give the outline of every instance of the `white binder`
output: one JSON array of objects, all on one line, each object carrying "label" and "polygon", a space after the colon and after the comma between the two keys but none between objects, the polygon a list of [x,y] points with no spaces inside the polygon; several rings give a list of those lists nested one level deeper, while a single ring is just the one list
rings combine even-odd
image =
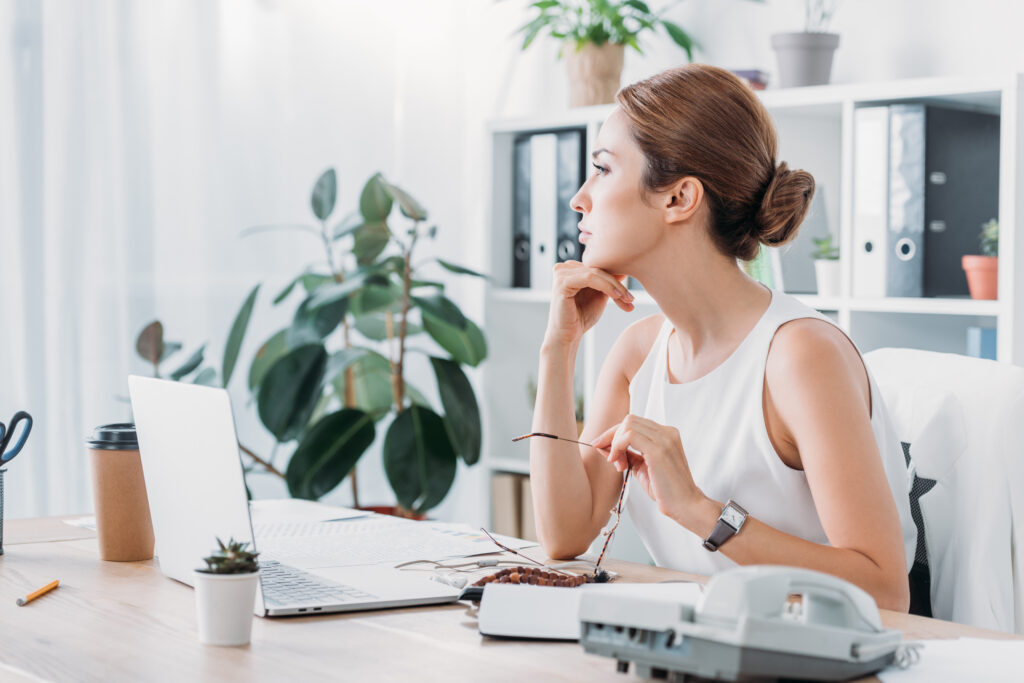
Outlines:
[{"label": "white binder", "polygon": [[886,227],[888,215],[888,191],[889,112],[887,106],[857,108],[854,115],[854,177],[853,200],[854,205],[852,271],[852,295],[865,297],[880,297],[886,295]]},{"label": "white binder", "polygon": [[923,105],[890,105],[860,108],[855,113],[854,146],[854,210],[853,295],[865,297],[921,297],[923,292],[925,177],[925,109]]},{"label": "white binder", "polygon": [[553,283],[553,268],[556,262],[557,222],[558,199],[557,194],[557,155],[558,147],[556,134],[535,134],[530,138],[531,148],[530,204],[531,228],[531,263],[530,286],[534,289],[550,290]]}]

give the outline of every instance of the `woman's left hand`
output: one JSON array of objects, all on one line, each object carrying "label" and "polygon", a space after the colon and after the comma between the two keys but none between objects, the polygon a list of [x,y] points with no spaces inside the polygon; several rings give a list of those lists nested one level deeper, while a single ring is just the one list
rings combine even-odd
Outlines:
[{"label": "woman's left hand", "polygon": [[684,453],[679,432],[673,427],[665,426],[645,418],[630,414],[620,423],[610,428],[594,440],[593,446],[602,452],[606,458],[620,473],[630,467],[634,476],[663,514],[680,522],[684,511],[704,498],[704,494],[695,484]]}]

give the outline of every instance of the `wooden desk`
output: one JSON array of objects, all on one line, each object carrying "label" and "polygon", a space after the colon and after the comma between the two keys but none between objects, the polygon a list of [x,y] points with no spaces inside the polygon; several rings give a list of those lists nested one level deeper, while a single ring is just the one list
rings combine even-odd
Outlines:
[{"label": "wooden desk", "polygon": [[[163,577],[154,561],[130,563],[100,562],[93,532],[66,525],[57,518],[5,521],[4,553],[0,560],[0,680],[111,681],[198,680],[267,681],[290,680],[393,680],[406,682],[425,680],[572,680],[628,682],[638,678],[617,674],[612,659],[585,654],[578,644],[495,640],[480,637],[473,610],[463,604],[308,617],[254,618],[251,645],[236,648],[203,646],[198,642],[192,589]],[[948,638],[962,636],[1004,638],[1013,636],[936,620],[882,611],[884,625],[902,630],[910,638]],[[680,572],[616,561],[608,564],[627,580],[647,582],[689,577]],[[57,578],[62,586],[26,606],[17,608],[15,599]]]}]

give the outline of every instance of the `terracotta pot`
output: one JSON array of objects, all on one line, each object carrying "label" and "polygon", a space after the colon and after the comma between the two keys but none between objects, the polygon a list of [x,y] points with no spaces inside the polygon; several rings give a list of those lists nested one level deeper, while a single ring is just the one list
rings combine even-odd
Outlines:
[{"label": "terracotta pot", "polygon": [[567,42],[563,50],[567,63],[570,87],[570,107],[578,107],[614,103],[614,97],[619,88],[624,56],[624,45],[607,43],[600,46],[587,42],[577,53],[574,41]]},{"label": "terracotta pot", "polygon": [[974,299],[996,300],[998,296],[998,257],[971,255],[963,255],[962,260],[962,266],[966,274],[970,295]]},{"label": "terracotta pot", "polygon": [[426,514],[415,514],[410,511],[398,506],[360,506],[356,509],[366,511],[420,521],[427,519]]}]

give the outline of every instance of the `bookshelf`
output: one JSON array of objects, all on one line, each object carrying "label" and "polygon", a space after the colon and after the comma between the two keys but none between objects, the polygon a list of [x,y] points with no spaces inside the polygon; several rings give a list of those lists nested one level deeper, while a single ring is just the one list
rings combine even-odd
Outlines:
[{"label": "bookshelf", "polygon": [[[761,91],[757,93],[775,120],[779,138],[779,158],[794,168],[804,168],[816,176],[821,196],[793,244],[783,248],[782,269],[784,289],[836,320],[864,352],[889,345],[965,354],[969,326],[995,327],[998,361],[1024,365],[1024,276],[1018,276],[1017,263],[1024,263],[1024,240],[1018,240],[1022,219],[1017,204],[1024,196],[1024,140],[1024,80],[1018,73],[1003,77],[975,78],[937,78]],[[857,297],[852,295],[854,232],[853,176],[854,116],[857,107],[920,102],[999,115],[999,300],[988,301],[959,297]],[[485,180],[490,227],[480,260],[489,265],[492,280],[484,295],[484,319],[489,339],[494,341],[491,357],[482,367],[485,468],[497,472],[528,473],[528,447],[509,438],[530,428],[532,413],[527,384],[536,375],[537,353],[546,323],[550,292],[511,287],[512,193],[511,149],[516,134],[585,127],[587,159],[601,124],[614,106],[602,105],[531,117],[493,121],[487,128],[490,176]],[[602,361],[620,332],[633,320],[657,311],[653,301],[641,291],[633,315],[609,305],[603,318],[585,338],[577,361],[577,380],[585,397],[590,397]],[[811,237],[810,221],[839,237],[841,280],[839,296],[821,297],[808,290]],[[981,226],[961,226],[977,233]]]}]

